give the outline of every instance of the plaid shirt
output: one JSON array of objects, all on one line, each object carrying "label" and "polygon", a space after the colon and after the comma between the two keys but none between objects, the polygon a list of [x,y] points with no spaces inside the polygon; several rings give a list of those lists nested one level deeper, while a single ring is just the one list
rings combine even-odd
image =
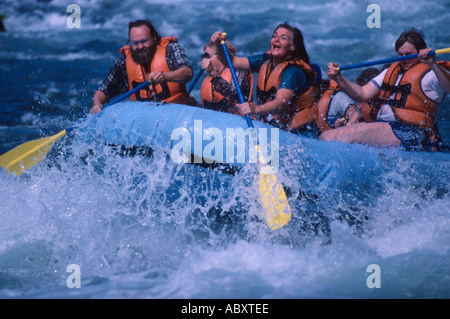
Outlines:
[{"label": "plaid shirt", "polygon": [[[129,91],[128,77],[126,67],[126,59],[124,56],[117,60],[116,62],[109,72],[107,77],[99,87],[98,90],[102,91],[107,96],[109,100],[117,96],[125,93]],[[177,43],[169,43],[166,52],[166,58],[170,70],[176,70],[182,67],[187,67],[192,68],[183,47]]]}]

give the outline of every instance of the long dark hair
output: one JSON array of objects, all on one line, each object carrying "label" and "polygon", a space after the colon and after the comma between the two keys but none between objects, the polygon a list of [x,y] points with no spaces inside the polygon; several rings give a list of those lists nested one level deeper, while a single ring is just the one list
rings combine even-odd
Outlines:
[{"label": "long dark hair", "polygon": [[156,30],[150,21],[141,19],[135,21],[129,22],[129,26],[128,34],[129,36],[131,28],[136,27],[147,26],[150,32],[150,35],[154,38],[154,42],[156,43],[160,43],[161,39],[161,37]]},{"label": "long dark hair", "polygon": [[285,22],[281,24],[280,24],[275,28],[274,33],[280,28],[284,28],[290,31],[291,33],[291,41],[294,47],[294,51],[292,57],[293,58],[302,60],[308,64],[310,64],[310,60],[304,44],[304,40],[302,32],[297,28],[290,25],[286,22]]}]

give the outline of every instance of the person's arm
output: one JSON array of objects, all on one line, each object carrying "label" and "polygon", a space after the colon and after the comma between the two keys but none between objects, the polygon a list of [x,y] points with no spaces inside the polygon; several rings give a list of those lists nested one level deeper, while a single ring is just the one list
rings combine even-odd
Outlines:
[{"label": "person's arm", "polygon": [[128,91],[128,81],[126,71],[125,58],[120,58],[110,70],[107,76],[100,86],[94,94],[93,101],[93,106],[89,112],[95,114],[101,111],[102,106],[106,104],[110,99],[120,94],[122,94]]},{"label": "person's arm", "polygon": [[293,92],[288,89],[279,89],[276,94],[274,99],[260,105],[255,105],[255,102],[248,102],[241,104],[236,105],[240,108],[243,115],[252,114],[275,114],[280,112],[288,105],[291,100],[293,96]]},{"label": "person's arm", "polygon": [[93,100],[93,106],[90,110],[90,113],[95,114],[96,114],[101,111],[101,108],[107,103],[108,99],[106,95],[103,91],[97,90],[94,95]]},{"label": "person's arm", "polygon": [[154,71],[149,74],[149,80],[153,80],[156,83],[170,82],[185,83],[189,82],[193,77],[193,73],[191,68],[186,66],[185,66],[173,71],[164,72]]},{"label": "person's arm", "polygon": [[424,63],[430,66],[430,67],[434,72],[439,82],[439,85],[446,93],[450,93],[450,72],[449,72],[436,63],[435,58],[434,56],[428,56],[428,53],[433,50],[429,48],[421,50],[420,50],[418,58],[420,62]]},{"label": "person's arm", "polygon": [[367,101],[378,95],[379,91],[373,83],[369,82],[365,85],[361,86],[352,82],[343,76],[339,70],[339,65],[336,63],[328,63],[327,74],[330,79],[336,81],[341,89],[352,99],[358,101]]},{"label": "person's arm", "polygon": [[[230,56],[233,66],[236,70],[249,71],[251,71],[249,62],[247,58],[248,57],[236,57]],[[211,42],[219,42],[227,39],[222,35],[222,31],[217,31],[210,37]]]},{"label": "person's arm", "polygon": [[251,70],[249,62],[247,57],[231,57],[233,66],[236,70],[238,70],[250,72]]},{"label": "person's arm", "polygon": [[163,72],[156,70],[152,71],[148,76],[149,80],[159,84],[166,82],[175,82],[184,84],[190,81],[193,77],[193,73],[191,65],[186,53],[183,47],[177,42],[169,43],[166,49],[166,58],[170,71]]},{"label": "person's arm", "polygon": [[255,103],[247,103],[242,104],[242,111],[246,114],[275,114],[284,110],[292,101],[294,94],[300,95],[306,92],[310,87],[306,75],[302,69],[292,66],[285,69],[281,77],[280,85],[274,98],[260,105],[255,105]]},{"label": "person's arm", "polygon": [[338,118],[335,122],[334,127],[336,128],[341,127],[347,125],[349,125],[360,122],[363,118],[361,113],[357,105],[351,104],[350,103],[345,113],[344,117],[340,118]]}]

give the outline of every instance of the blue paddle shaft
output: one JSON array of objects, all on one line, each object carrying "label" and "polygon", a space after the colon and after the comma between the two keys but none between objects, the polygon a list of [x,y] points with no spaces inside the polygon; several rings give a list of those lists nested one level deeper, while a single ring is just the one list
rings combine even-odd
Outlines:
[{"label": "blue paddle shaft", "polygon": [[117,103],[128,97],[136,92],[149,85],[150,85],[150,81],[148,80],[147,80],[135,88],[114,99],[103,107],[104,108]]},{"label": "blue paddle shaft", "polygon": [[[136,92],[149,85],[150,85],[150,81],[148,80],[147,80],[135,88],[114,99],[104,106],[103,105],[103,109],[109,106],[117,103],[128,97]],[[74,126],[67,128],[66,131],[67,133],[71,132],[74,128]]]},{"label": "blue paddle shaft", "polygon": [[[234,69],[225,41],[222,41],[222,46],[225,56],[226,59],[231,72],[232,76],[238,95],[241,104],[245,103],[245,99],[244,98]],[[248,126],[252,128],[254,127],[252,122],[248,114],[245,116]]]},{"label": "blue paddle shaft", "polygon": [[[398,57],[396,57],[379,60],[354,64],[342,66],[339,67],[340,70],[347,70],[356,68],[369,66],[379,64],[389,63],[394,62],[411,59],[416,58],[420,55],[418,54],[411,54],[413,55],[409,55]],[[430,56],[436,55],[435,49],[427,54]]]},{"label": "blue paddle shaft", "polygon": [[191,86],[189,87],[187,92],[190,93],[191,93],[191,92],[195,86],[199,79],[203,73],[204,70],[202,68],[196,75],[193,80]]}]

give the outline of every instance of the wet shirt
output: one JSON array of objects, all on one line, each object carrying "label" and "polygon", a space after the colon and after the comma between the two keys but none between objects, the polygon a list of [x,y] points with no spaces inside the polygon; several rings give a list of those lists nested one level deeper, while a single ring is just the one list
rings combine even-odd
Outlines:
[{"label": "wet shirt", "polygon": [[[116,96],[120,95],[129,91],[128,78],[126,67],[126,57],[122,57],[116,61],[116,62],[109,72],[106,78],[103,82],[98,89],[104,93],[110,99]],[[166,53],[166,57],[168,65],[171,70],[176,70],[184,66],[192,68],[190,63],[185,52],[184,48],[177,43],[170,43],[167,47]]]}]

